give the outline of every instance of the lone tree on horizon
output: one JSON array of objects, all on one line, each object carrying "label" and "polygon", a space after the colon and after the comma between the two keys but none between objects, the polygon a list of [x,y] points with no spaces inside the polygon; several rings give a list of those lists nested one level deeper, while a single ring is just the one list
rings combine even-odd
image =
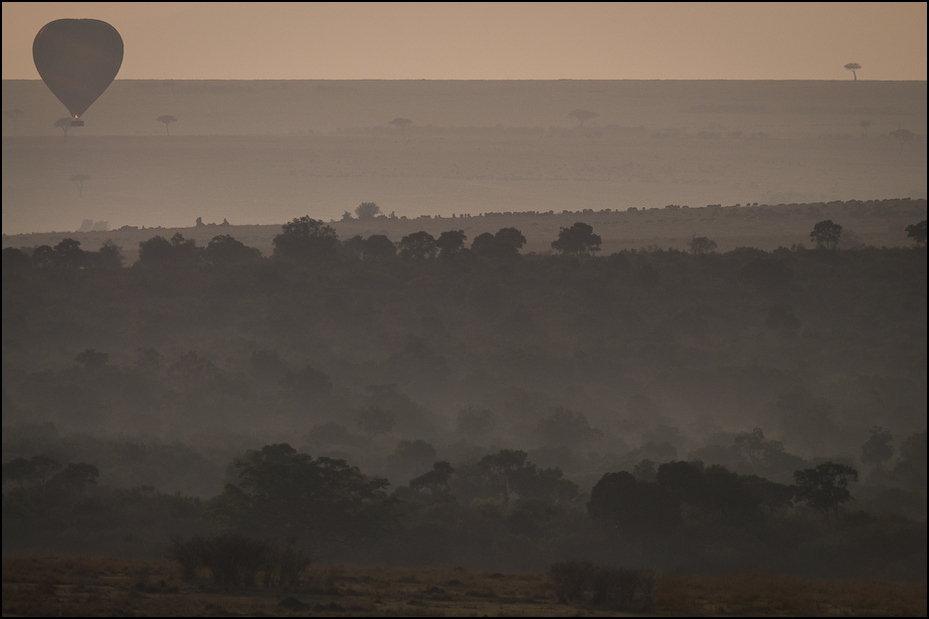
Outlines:
[{"label": "lone tree on horizon", "polygon": [[854,81],[857,81],[857,76],[856,71],[862,68],[860,64],[856,63],[849,63],[844,66],[844,68],[852,72],[854,77]]},{"label": "lone tree on horizon", "polygon": [[53,124],[53,126],[62,130],[64,135],[64,138],[66,141],[68,132],[71,129],[72,125],[71,123],[72,119],[68,117],[63,117],[56,120]]},{"label": "lone tree on horizon", "polygon": [[83,186],[84,182],[89,180],[92,178],[88,175],[84,174],[77,174],[70,177],[70,180],[77,183],[79,187],[79,197],[83,198]]},{"label": "lone tree on horizon", "polygon": [[176,122],[178,120],[176,118],[170,115],[162,115],[155,120],[164,124],[165,126],[167,136],[170,137],[169,126],[172,123]]},{"label": "lone tree on horizon", "polygon": [[896,139],[900,142],[900,152],[902,152],[904,146],[907,141],[913,140],[919,136],[910,131],[906,129],[899,129],[894,131],[889,134],[892,137]]},{"label": "lone tree on horizon", "polygon": [[375,219],[381,212],[380,206],[373,202],[363,202],[355,209],[355,213],[359,221],[369,221]]},{"label": "lone tree on horizon", "polygon": [[593,227],[583,222],[577,222],[569,228],[561,228],[557,239],[550,244],[552,248],[565,254],[587,254],[599,251],[602,240],[600,236],[593,233]]},{"label": "lone tree on horizon", "polygon": [[398,117],[388,122],[388,124],[395,126],[398,130],[403,131],[405,128],[413,123],[413,121],[407,118]]},{"label": "lone tree on horizon", "polygon": [[599,117],[599,114],[588,110],[580,109],[575,109],[568,113],[568,118],[573,118],[579,121],[579,126],[583,128],[585,121],[593,119]]},{"label": "lone tree on horizon", "polygon": [[816,224],[810,234],[810,238],[815,241],[818,247],[830,250],[835,250],[839,242],[841,235],[843,229],[841,225],[835,223],[831,220],[824,220]]}]

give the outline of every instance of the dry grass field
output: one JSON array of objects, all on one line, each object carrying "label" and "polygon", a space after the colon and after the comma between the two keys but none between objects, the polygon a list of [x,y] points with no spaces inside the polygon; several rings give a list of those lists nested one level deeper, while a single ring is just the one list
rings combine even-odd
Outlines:
[{"label": "dry grass field", "polygon": [[[572,605],[558,604],[547,576],[539,573],[489,573],[431,568],[402,568],[313,565],[296,589],[221,589],[210,584],[205,573],[198,584],[183,582],[177,564],[126,559],[9,557],[3,559],[2,616],[490,616],[616,616],[623,613],[582,602]],[[748,574],[732,576],[700,576],[658,575],[651,614],[662,616],[926,616],[926,583],[907,583],[807,580],[777,576]]]},{"label": "dry grass field", "polygon": [[[620,209],[682,205],[821,202],[926,196],[926,83],[909,82],[605,82],[593,81],[512,82],[372,81],[346,82],[116,82],[86,116],[87,126],[64,135],[51,125],[62,111],[41,82],[4,81],[3,111],[22,110],[20,117],[3,116],[3,233],[75,231],[84,219],[109,222],[109,226],[188,227],[197,219],[239,225],[280,223],[302,215],[330,221],[368,200],[408,218],[467,213]],[[600,114],[582,128],[567,113],[581,107]],[[888,135],[901,127],[921,137],[902,145]],[[177,117],[169,136],[155,118],[164,113]],[[408,117],[414,123],[402,131],[387,124],[395,117]],[[72,176],[88,176],[81,191]]]}]

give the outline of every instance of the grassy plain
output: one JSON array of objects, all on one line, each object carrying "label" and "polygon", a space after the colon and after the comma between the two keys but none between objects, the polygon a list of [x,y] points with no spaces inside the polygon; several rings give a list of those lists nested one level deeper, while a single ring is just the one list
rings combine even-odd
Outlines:
[{"label": "grassy plain", "polygon": [[[913,82],[448,82],[160,82],[116,82],[87,115],[87,126],[64,135],[52,126],[60,107],[41,82],[4,81],[2,108],[26,111],[14,122],[5,114],[3,133],[3,232],[75,231],[84,219],[109,222],[111,230],[125,225],[187,227],[196,219],[240,225],[281,223],[306,214],[318,219],[337,219],[363,202],[374,201],[386,212],[409,217],[512,211],[572,211],[715,204],[796,203],[926,196],[926,84]],[[567,112],[580,106],[600,115],[580,128]],[[902,127],[921,137],[902,146],[888,134]],[[177,116],[170,138],[155,118],[164,113]],[[415,123],[401,132],[387,123],[398,115]],[[82,194],[71,177],[87,175]]]},{"label": "grassy plain", "polygon": [[[296,589],[221,589],[210,584],[205,573],[197,583],[182,582],[178,565],[166,561],[152,562],[131,559],[8,557],[3,558],[3,616],[434,616],[617,616],[617,610],[593,606],[586,602],[573,605],[559,604],[545,573],[484,573],[453,569],[331,565],[313,565]],[[666,616],[926,616],[926,583],[809,580],[759,574],[723,576],[666,575],[657,576],[652,614]]]}]

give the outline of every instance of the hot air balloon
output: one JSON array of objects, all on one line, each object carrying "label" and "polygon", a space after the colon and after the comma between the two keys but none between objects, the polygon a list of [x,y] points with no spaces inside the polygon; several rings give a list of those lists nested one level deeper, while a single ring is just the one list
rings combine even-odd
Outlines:
[{"label": "hot air balloon", "polygon": [[108,23],[93,19],[62,19],[48,23],[36,35],[33,46],[34,63],[41,77],[49,89],[68,109],[73,119],[72,126],[84,126],[79,118],[106,89],[118,73],[123,57],[123,42],[118,32]]}]

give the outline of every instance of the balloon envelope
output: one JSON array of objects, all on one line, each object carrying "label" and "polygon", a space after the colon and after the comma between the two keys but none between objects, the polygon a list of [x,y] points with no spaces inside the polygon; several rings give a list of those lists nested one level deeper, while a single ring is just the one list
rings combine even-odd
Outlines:
[{"label": "balloon envelope", "polygon": [[123,41],[115,28],[103,21],[92,19],[62,19],[47,23],[36,36],[32,47],[35,65],[41,77],[51,91],[67,108],[74,118],[79,118],[106,89],[118,73],[123,57]]}]

